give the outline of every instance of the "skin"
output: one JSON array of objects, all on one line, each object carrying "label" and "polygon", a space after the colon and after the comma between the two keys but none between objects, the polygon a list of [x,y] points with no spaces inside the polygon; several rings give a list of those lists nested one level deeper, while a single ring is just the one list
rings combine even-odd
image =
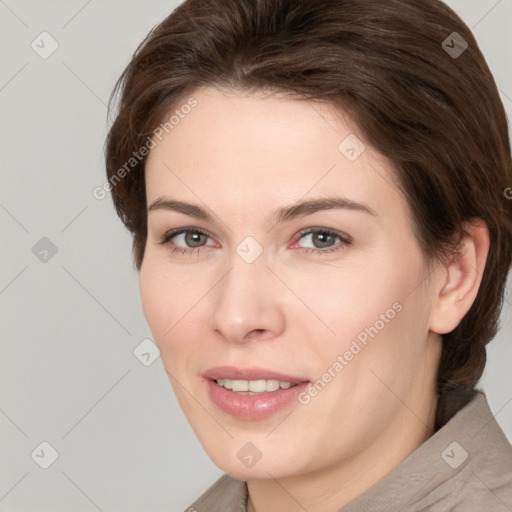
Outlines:
[{"label": "skin", "polygon": [[[310,512],[338,510],[384,477],[432,434],[436,404],[435,383],[441,348],[441,334],[454,330],[476,297],[488,250],[488,231],[482,221],[466,226],[471,236],[464,238],[464,250],[446,263],[427,266],[413,234],[409,206],[394,182],[393,164],[371,147],[350,120],[330,105],[287,99],[282,96],[205,87],[191,94],[199,104],[150,151],[146,166],[147,205],[161,198],[190,202],[212,210],[213,221],[199,219],[174,211],[158,209],[148,212],[148,237],[139,279],[143,310],[180,404],[197,437],[216,465],[233,477],[249,482],[249,511],[294,511],[302,507]],[[398,302],[402,308],[307,405],[295,402],[268,418],[255,420],[237,419],[218,409],[210,400],[202,373],[217,365],[260,366],[315,382],[345,352],[357,335]],[[376,215],[349,209],[326,209],[276,225],[271,213],[298,201],[340,195],[370,207]],[[337,147],[349,134],[355,134],[367,145],[363,153],[351,163]],[[263,253],[251,264],[236,253],[236,248],[249,235],[263,248]],[[236,454],[248,442],[252,442],[263,456],[249,469]],[[207,237],[178,235],[164,245],[159,243],[166,231],[182,227],[205,229]],[[350,244],[343,244],[340,238],[299,234],[306,228],[331,229],[353,238]],[[203,246],[200,253],[182,254],[172,249]],[[314,250],[339,249],[328,253],[306,252]]]}]

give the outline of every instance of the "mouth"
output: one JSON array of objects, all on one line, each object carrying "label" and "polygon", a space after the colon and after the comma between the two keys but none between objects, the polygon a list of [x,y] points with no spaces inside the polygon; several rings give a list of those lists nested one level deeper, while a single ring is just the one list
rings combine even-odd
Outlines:
[{"label": "mouth", "polygon": [[240,368],[229,366],[222,366],[209,369],[202,375],[207,379],[215,382],[226,389],[236,392],[255,393],[273,392],[282,389],[288,389],[295,386],[309,381],[308,379],[289,375],[268,369],[255,367],[247,368]]},{"label": "mouth", "polygon": [[288,389],[297,385],[298,384],[287,381],[280,381],[276,379],[272,379],[246,380],[221,378],[214,380],[218,385],[228,390],[242,394],[254,395],[264,393],[274,392],[280,389]]},{"label": "mouth", "polygon": [[304,378],[287,375],[267,369],[257,368],[216,367],[209,370],[202,375],[206,380],[209,396],[212,402],[222,411],[238,418],[255,420],[267,417],[273,414],[294,402],[298,404],[297,396],[309,385],[310,381]]}]

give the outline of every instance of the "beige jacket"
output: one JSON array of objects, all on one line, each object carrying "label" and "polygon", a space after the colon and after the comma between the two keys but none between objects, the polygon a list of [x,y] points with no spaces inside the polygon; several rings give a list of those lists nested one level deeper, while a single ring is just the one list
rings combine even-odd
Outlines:
[{"label": "beige jacket", "polygon": [[[419,447],[388,475],[360,496],[339,510],[341,512],[512,512],[512,447],[494,418],[484,394],[480,392],[470,403],[456,414],[445,426]],[[247,512],[247,483],[224,475],[218,480],[197,500],[188,508],[186,512]]]}]

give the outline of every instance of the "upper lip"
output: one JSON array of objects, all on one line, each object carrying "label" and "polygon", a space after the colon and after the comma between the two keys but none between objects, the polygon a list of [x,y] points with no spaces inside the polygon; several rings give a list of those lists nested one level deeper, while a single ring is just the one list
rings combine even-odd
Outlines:
[{"label": "upper lip", "polygon": [[309,381],[306,379],[288,375],[268,369],[256,367],[244,368],[240,368],[229,366],[222,366],[212,368],[204,372],[203,376],[210,380],[224,379],[239,380],[277,380],[297,384]]}]

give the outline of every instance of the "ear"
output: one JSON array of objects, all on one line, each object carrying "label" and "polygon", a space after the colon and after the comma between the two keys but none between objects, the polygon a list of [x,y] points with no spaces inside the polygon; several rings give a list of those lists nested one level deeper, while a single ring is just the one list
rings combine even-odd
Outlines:
[{"label": "ear", "polygon": [[465,223],[463,227],[468,234],[462,239],[460,247],[448,263],[442,266],[439,279],[436,284],[435,294],[430,317],[430,330],[438,334],[449,333],[457,327],[474,302],[478,292],[484,271],[489,249],[489,232],[484,220],[476,219],[471,222]]}]

